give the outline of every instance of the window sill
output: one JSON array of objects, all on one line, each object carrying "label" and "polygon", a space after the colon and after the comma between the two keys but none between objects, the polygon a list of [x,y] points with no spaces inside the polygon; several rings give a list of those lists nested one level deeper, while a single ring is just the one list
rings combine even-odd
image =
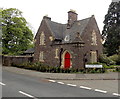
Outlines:
[{"label": "window sill", "polygon": [[44,62],[44,60],[39,60],[40,62]]}]

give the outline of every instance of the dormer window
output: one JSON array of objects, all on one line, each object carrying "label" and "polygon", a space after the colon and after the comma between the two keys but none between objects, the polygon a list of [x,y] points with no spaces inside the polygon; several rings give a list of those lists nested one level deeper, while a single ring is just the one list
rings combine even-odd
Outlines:
[{"label": "dormer window", "polygon": [[40,36],[40,45],[45,45],[45,36],[43,31]]},{"label": "dormer window", "polygon": [[97,45],[97,39],[95,30],[93,30],[91,37],[92,35],[91,39],[92,39],[91,45]]},{"label": "dormer window", "polygon": [[66,37],[65,35],[65,41],[69,41],[70,38],[68,34]]},{"label": "dormer window", "polygon": [[49,37],[50,41],[53,41],[53,37],[51,36]]}]

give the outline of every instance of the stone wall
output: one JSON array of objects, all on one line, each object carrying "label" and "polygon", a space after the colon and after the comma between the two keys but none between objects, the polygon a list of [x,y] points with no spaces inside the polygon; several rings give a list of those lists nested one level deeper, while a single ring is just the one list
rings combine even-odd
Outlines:
[{"label": "stone wall", "polygon": [[13,64],[19,65],[24,63],[31,62],[33,61],[33,57],[31,56],[2,56],[2,65],[5,66],[11,66]]}]

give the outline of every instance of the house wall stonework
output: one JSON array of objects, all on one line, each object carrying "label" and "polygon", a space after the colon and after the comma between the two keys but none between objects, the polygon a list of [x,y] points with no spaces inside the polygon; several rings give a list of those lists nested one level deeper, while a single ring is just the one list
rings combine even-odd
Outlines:
[{"label": "house wall stonework", "polygon": [[28,63],[33,61],[33,56],[2,56],[2,65],[5,66],[19,65],[21,65],[25,63]]},{"label": "house wall stonework", "polygon": [[[55,39],[57,39],[58,41],[55,42],[58,42],[60,40],[59,39],[55,37],[55,36],[52,30],[47,22],[49,21],[47,20],[51,21],[51,18],[45,19],[43,17],[43,19],[36,35],[35,49],[34,56],[34,62],[38,62],[40,61],[39,58],[40,53],[42,50],[44,54],[43,55],[44,63],[49,65],[50,66],[60,66],[62,69],[64,66],[64,54],[67,50],[70,53],[71,57],[71,66],[74,68],[84,68],[84,65],[91,62],[90,55],[91,51],[97,51],[97,61],[99,56],[102,52],[102,50],[101,35],[95,19],[93,15],[89,20],[85,28],[80,36],[84,42],[84,47],[75,47],[74,44],[70,43],[62,43],[54,44]],[[91,45],[92,39],[92,35],[93,29],[96,33],[97,45]],[[44,32],[45,38],[45,45],[40,45],[40,36],[42,32]],[[56,54],[56,49],[58,49],[58,58],[55,58]],[[64,39],[63,37],[62,40]]]},{"label": "house wall stonework", "polygon": [[[98,58],[101,53],[102,55],[103,46],[102,45],[100,32],[97,26],[97,24],[94,17],[92,18],[91,19],[89,23],[85,29],[83,33],[82,38],[85,42],[84,50],[84,54],[87,53],[88,64],[89,62],[90,64],[90,51],[97,51],[98,53]],[[96,32],[97,40],[97,45],[91,45],[92,40],[91,37],[93,30]]]}]

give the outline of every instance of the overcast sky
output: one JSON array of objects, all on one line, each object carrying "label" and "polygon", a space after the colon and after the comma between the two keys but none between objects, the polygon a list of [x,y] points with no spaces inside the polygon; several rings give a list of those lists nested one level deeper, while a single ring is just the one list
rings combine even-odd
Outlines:
[{"label": "overcast sky", "polygon": [[113,0],[0,0],[0,7],[5,8],[16,8],[22,11],[23,13],[23,17],[27,18],[26,19],[31,25],[32,26],[35,33],[35,35],[37,31],[43,17],[43,16],[47,15],[52,18],[51,19],[51,20],[59,23],[63,23],[63,24],[67,23],[68,17],[68,16],[67,12],[71,9],[76,10],[76,11],[78,14],[78,20],[80,20],[92,16],[90,15],[95,15],[95,17],[97,21],[100,31],[102,31],[103,27],[103,22],[105,14],[107,14],[108,9],[110,4],[112,1]]}]

